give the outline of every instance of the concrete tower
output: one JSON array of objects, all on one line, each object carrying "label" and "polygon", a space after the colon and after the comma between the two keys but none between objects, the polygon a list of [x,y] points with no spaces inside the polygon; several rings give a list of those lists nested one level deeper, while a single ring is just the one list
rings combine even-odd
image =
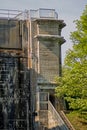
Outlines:
[{"label": "concrete tower", "polygon": [[[61,74],[61,46],[65,41],[65,40],[61,35],[62,28],[66,26],[66,25],[63,20],[59,20],[58,18],[58,14],[56,13],[54,9],[40,9],[38,10],[31,10],[30,13],[30,22],[29,26],[30,32],[30,42],[32,58],[32,67],[35,71],[37,73],[36,82],[37,83],[35,89],[36,92],[41,92],[38,94],[40,94],[40,98],[44,100],[44,98],[46,98],[44,94],[43,95],[41,94],[40,93],[44,92],[49,93],[49,98],[52,103],[55,107],[57,107],[57,103],[54,94],[54,90],[56,86],[55,79],[56,76],[60,76]],[[40,99],[37,100],[40,102]],[[40,103],[39,106],[40,108]]]}]

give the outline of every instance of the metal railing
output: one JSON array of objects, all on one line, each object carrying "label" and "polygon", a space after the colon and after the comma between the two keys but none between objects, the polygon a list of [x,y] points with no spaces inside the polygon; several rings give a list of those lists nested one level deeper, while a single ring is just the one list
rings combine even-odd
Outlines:
[{"label": "metal railing", "polygon": [[24,19],[31,18],[29,19],[34,18],[32,19],[41,18],[45,19],[43,18],[48,19],[58,19],[58,15],[56,11],[54,10],[56,9],[49,9],[39,8],[41,9],[33,10],[24,10],[26,11],[18,10],[14,10],[4,9],[0,9],[0,17],[3,18],[9,18],[7,19],[11,18],[14,19],[12,18],[19,19]]},{"label": "metal railing", "polygon": [[60,115],[64,121],[67,125],[70,130],[75,130],[75,129],[70,122],[66,116],[63,111],[60,111]]},{"label": "metal railing", "polygon": [[3,18],[9,18],[7,19],[11,18],[15,18],[17,16],[22,14],[24,12],[20,10],[12,10],[4,9],[0,9],[0,17]]},{"label": "metal railing", "polygon": [[55,11],[55,9],[47,9],[41,8],[37,10],[30,10],[29,14],[30,16],[30,18],[45,18],[58,19],[58,15]]}]

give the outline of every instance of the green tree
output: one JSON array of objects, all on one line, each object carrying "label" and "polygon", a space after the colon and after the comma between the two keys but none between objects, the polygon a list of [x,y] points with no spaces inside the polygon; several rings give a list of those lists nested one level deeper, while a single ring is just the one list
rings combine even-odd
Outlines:
[{"label": "green tree", "polygon": [[86,6],[84,11],[83,11],[82,15],[79,20],[74,21],[76,25],[76,31],[72,32],[70,36],[71,39],[73,43],[73,45],[72,49],[68,50],[68,52],[67,52],[64,64],[62,77],[58,77],[56,80],[58,85],[55,90],[56,94],[56,96],[60,97],[64,97],[65,99],[69,104],[69,108],[80,111],[80,112],[87,111],[87,6]]}]

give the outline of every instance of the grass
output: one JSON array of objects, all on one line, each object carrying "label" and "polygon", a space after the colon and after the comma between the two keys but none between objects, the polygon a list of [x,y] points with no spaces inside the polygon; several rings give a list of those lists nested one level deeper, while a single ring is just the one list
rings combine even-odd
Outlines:
[{"label": "grass", "polygon": [[67,114],[66,115],[71,123],[75,129],[76,130],[87,130],[87,120],[85,120],[79,116],[79,114],[75,111],[73,112],[71,112]]}]

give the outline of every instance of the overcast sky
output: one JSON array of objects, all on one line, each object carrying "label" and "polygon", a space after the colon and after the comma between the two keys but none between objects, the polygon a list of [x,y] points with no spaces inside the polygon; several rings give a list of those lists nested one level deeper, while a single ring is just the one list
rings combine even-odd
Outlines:
[{"label": "overcast sky", "polygon": [[62,61],[64,61],[65,54],[68,49],[71,48],[72,44],[73,43],[69,40],[70,32],[73,32],[75,30],[75,26],[73,22],[75,20],[80,18],[78,17],[80,17],[82,13],[85,8],[86,3],[87,5],[87,0],[0,0],[0,9],[14,9],[23,10],[28,9],[28,10],[32,9],[45,8],[51,9],[55,9],[58,14],[58,18],[61,19],[63,19],[67,25],[62,31],[62,37],[63,35],[66,40],[66,44],[65,42],[62,46]]}]

